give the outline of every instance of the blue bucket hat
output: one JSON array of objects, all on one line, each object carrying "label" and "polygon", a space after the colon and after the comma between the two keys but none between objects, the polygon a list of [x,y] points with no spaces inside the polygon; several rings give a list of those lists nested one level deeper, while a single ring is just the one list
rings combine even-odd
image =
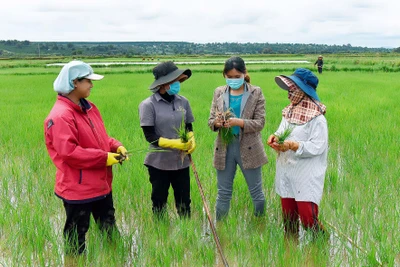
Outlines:
[{"label": "blue bucket hat", "polygon": [[318,101],[320,101],[320,100],[316,92],[316,89],[318,85],[319,81],[317,77],[314,73],[307,69],[303,68],[299,68],[295,70],[295,71],[292,75],[288,76],[283,75],[277,76],[275,78],[275,82],[283,89],[287,91],[289,87],[281,77],[285,77],[291,80],[306,94],[310,97]]},{"label": "blue bucket hat", "polygon": [[69,94],[74,88],[73,82],[75,79],[84,78],[92,80],[101,80],[104,76],[97,74],[95,74],[91,66],[84,62],[75,60],[66,64],[62,69],[53,84],[54,90],[55,91],[61,94]]}]

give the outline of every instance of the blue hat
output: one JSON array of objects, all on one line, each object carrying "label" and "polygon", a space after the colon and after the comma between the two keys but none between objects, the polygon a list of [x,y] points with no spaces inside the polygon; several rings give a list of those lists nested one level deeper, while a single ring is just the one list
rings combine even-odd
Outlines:
[{"label": "blue hat", "polygon": [[73,82],[75,79],[84,78],[92,80],[100,80],[105,76],[99,75],[94,73],[90,65],[81,61],[74,60],[66,64],[62,69],[53,84],[54,90],[59,93],[64,94],[69,94],[74,88]]},{"label": "blue hat", "polygon": [[319,81],[317,77],[314,73],[307,69],[303,68],[299,68],[295,70],[295,71],[291,76],[287,76],[283,75],[277,76],[275,78],[276,83],[284,90],[288,90],[288,86],[281,77],[282,76],[287,78],[291,80],[306,94],[310,97],[318,101],[320,101],[320,100],[316,92],[316,89],[318,85]]}]

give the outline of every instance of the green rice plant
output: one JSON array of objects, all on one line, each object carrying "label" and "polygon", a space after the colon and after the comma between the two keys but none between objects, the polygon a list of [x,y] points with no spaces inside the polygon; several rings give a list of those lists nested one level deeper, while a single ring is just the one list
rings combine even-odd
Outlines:
[{"label": "green rice plant", "polygon": [[231,127],[227,128],[224,127],[220,129],[222,142],[226,145],[230,144],[234,139],[234,135],[233,134],[232,129]]},{"label": "green rice plant", "polygon": [[186,124],[184,118],[184,114],[182,111],[182,120],[180,125],[179,128],[176,128],[176,131],[180,139],[183,143],[187,143],[188,142],[190,138],[189,136],[189,132],[187,128],[186,129]]},{"label": "green rice plant", "polygon": [[291,125],[288,125],[288,126],[284,128],[282,132],[276,134],[278,135],[276,135],[278,138],[278,144],[283,144],[286,139],[290,136],[295,126]]},{"label": "green rice plant", "polygon": [[[230,144],[234,139],[234,135],[232,129],[232,127],[222,127],[219,129],[220,133],[222,142],[226,145]],[[221,120],[224,125],[226,123],[228,119],[235,117],[234,113],[230,110],[232,109],[229,109],[223,112],[217,112],[217,116],[216,117]]]},{"label": "green rice plant", "polygon": [[[400,204],[394,200],[399,200],[400,174],[400,149],[388,149],[388,143],[397,144],[400,118],[397,114],[400,86],[397,73],[381,71],[379,64],[362,64],[367,61],[380,63],[374,54],[363,57],[328,55],[327,62],[328,71],[321,76],[318,93],[328,108],[329,142],[328,167],[323,196],[320,207],[321,222],[329,221],[342,233],[353,240],[362,250],[348,242],[347,238],[330,229],[332,234],[328,242],[311,244],[308,238],[285,243],[280,200],[274,190],[275,161],[277,154],[271,149],[265,149],[271,163],[262,166],[263,187],[267,202],[266,213],[270,215],[255,219],[252,213],[252,200],[242,173],[237,171],[229,216],[216,226],[229,266],[380,266],[377,259],[385,266],[400,266],[400,230]],[[139,73],[140,67],[112,68],[106,79],[96,82],[90,98],[100,109],[109,135],[121,141],[133,154],[130,163],[114,167],[113,194],[117,225],[123,237],[114,244],[108,244],[93,222],[87,234],[88,255],[77,260],[76,266],[153,266],[221,266],[210,231],[196,183],[191,182],[192,219],[180,219],[176,213],[174,198],[168,198],[167,208],[169,220],[162,222],[153,219],[151,205],[151,186],[144,183],[148,178],[148,169],[143,164],[147,143],[138,124],[139,115],[135,107],[152,93],[147,90],[137,90],[132,98],[132,84],[145,89],[152,77],[149,73]],[[0,266],[58,266],[69,265],[63,254],[64,249],[62,231],[65,221],[65,212],[61,200],[53,194],[55,168],[44,146],[42,124],[56,98],[51,86],[60,68],[43,68],[43,61],[32,60],[32,67],[0,68],[0,92],[4,101],[0,103],[0,152],[3,156],[0,160]],[[212,163],[214,137],[206,123],[210,113],[204,106],[209,106],[212,96],[209,89],[218,86],[221,81],[221,73],[196,72],[183,92],[192,104],[192,111],[196,118],[195,126],[198,144],[196,151],[196,166],[209,202],[211,212],[215,212],[217,181]],[[286,73],[284,64],[269,67],[265,72],[252,72],[258,66],[249,64],[248,68],[255,82],[270,99],[264,132],[273,132],[281,120],[281,107],[287,105],[287,99],[282,98],[282,90],[269,90],[276,87],[274,76]],[[209,65],[193,66],[197,70],[212,70]],[[383,59],[399,61],[399,57],[392,53]],[[329,64],[336,64],[337,71],[329,71]],[[362,101],[353,101],[361,95],[369,95]],[[360,65],[353,66],[354,58],[360,58]],[[393,203],[391,209],[387,209],[387,203]],[[348,73],[341,70],[348,66]],[[214,67],[220,71],[223,65]],[[22,61],[7,61],[16,64]],[[352,67],[361,67],[358,71]]]},{"label": "green rice plant", "polygon": [[[184,113],[182,110],[182,119],[181,123],[179,127],[175,129],[178,135],[180,140],[184,143],[186,143],[190,140],[188,128],[187,130],[186,125],[184,118]],[[183,164],[184,159],[188,153],[186,152],[188,151],[180,151],[180,157]]]},{"label": "green rice plant", "polygon": [[[155,152],[172,152],[169,150],[157,148],[147,148],[145,149],[129,150],[125,155],[120,152],[118,156],[115,157],[119,162],[121,164],[131,156],[136,155],[139,153],[143,153],[144,152],[145,154]],[[150,143],[158,142],[158,140],[157,140]]]}]

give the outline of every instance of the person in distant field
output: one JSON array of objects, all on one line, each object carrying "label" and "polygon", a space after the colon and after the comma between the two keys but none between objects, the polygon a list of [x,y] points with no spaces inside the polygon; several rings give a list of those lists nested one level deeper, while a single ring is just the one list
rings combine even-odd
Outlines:
[{"label": "person in distant field", "polygon": [[317,66],[319,74],[322,74],[323,66],[324,62],[323,64],[323,56],[321,55],[319,55],[315,63],[314,62],[314,66],[318,65]]},{"label": "person in distant field", "polygon": [[[178,214],[182,218],[189,218],[191,214],[190,183],[189,159],[187,154],[193,153],[195,149],[195,143],[192,123],[194,119],[188,99],[179,94],[182,83],[191,77],[192,73],[190,69],[181,70],[172,61],[159,63],[154,69],[153,67],[154,82],[150,85],[149,89],[153,94],[141,102],[139,106],[140,125],[144,133],[145,138],[150,144],[150,150],[161,149],[168,152],[162,152],[152,151],[147,153],[144,163],[148,170],[150,182],[152,186],[151,201],[152,199],[152,211],[156,218],[165,218],[166,212],[167,201],[170,185],[174,190],[175,204]],[[177,132],[183,122],[188,134],[189,142],[182,142]]]},{"label": "person in distant field", "polygon": [[[268,138],[267,144],[278,152],[276,163],[275,190],[281,199],[284,227],[286,237],[298,237],[299,229],[299,218],[305,228],[317,233],[327,234],[325,229],[318,219],[319,206],[322,196],[327,165],[328,141],[328,130],[325,116],[326,108],[320,101],[316,91],[318,80],[317,76],[307,69],[299,68],[290,76],[281,75],[274,78],[276,82],[282,89],[287,91],[290,104],[283,109],[281,122],[277,131]],[[279,139],[278,134],[289,128],[293,130],[282,145],[278,143]]]},{"label": "person in distant field", "polygon": [[[226,84],[215,89],[208,121],[208,125],[211,130],[218,133],[214,146],[214,156],[213,165],[216,169],[217,175],[217,184],[218,190],[216,204],[216,219],[220,220],[227,216],[229,211],[233,191],[233,187],[237,166],[239,166],[244,176],[250,194],[253,202],[254,212],[254,216],[263,216],[265,213],[265,197],[262,187],[262,166],[268,162],[261,136],[261,132],[265,124],[265,99],[260,87],[250,84],[250,78],[247,72],[245,63],[241,57],[231,57],[225,63],[223,74]],[[231,128],[233,138],[230,143],[224,143],[223,129]],[[220,114],[230,110],[234,116],[225,120]]]},{"label": "person in distant field", "polygon": [[121,155],[126,159],[127,149],[117,140],[108,136],[100,112],[94,104],[86,99],[89,95],[93,86],[92,80],[101,80],[104,76],[93,73],[91,66],[81,61],[71,61],[63,67],[54,83],[54,89],[58,94],[56,102],[44,122],[44,133],[47,150],[57,169],[56,173],[55,194],[62,199],[66,214],[66,220],[63,232],[67,255],[79,255],[85,252],[85,235],[89,228],[91,214],[101,230],[106,234],[110,241],[119,235],[116,223],[112,191],[112,165],[122,162]]}]

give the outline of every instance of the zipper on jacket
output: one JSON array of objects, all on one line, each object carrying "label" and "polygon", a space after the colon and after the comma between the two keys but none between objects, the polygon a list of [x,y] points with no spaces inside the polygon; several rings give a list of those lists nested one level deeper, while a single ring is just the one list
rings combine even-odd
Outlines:
[{"label": "zipper on jacket", "polygon": [[80,170],[79,184],[83,183],[82,182],[82,170]]},{"label": "zipper on jacket", "polygon": [[93,132],[97,140],[100,147],[103,148],[103,143],[99,135],[98,134],[96,129],[93,123],[88,114],[86,114],[86,115],[88,119]]}]

